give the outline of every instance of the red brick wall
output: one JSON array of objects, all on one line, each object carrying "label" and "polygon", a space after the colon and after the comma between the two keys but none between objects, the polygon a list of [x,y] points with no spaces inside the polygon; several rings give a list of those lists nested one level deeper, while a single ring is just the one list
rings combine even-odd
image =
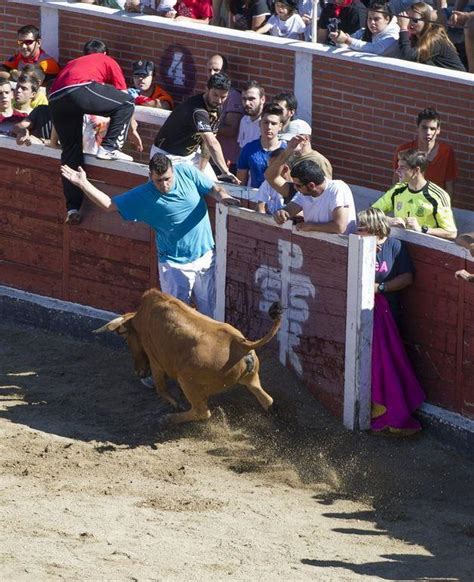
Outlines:
[{"label": "red brick wall", "polygon": [[[85,219],[81,227],[71,228],[63,224],[65,209],[59,170],[59,160],[0,149],[0,283],[39,294],[99,308],[125,312],[138,303],[142,292],[156,284],[156,256],[153,237],[148,226],[132,223],[124,223],[116,213],[105,213],[95,208],[86,207]],[[141,176],[129,175],[90,167],[89,175],[102,181],[101,187],[112,194],[143,182]]]},{"label": "red brick wall", "polygon": [[409,355],[414,365],[417,376],[427,394],[430,403],[461,413],[474,419],[474,329],[472,316],[474,309],[474,286],[454,278],[454,271],[461,269],[468,269],[472,272],[472,263],[466,265],[465,259],[431,249],[410,244],[409,251],[416,267],[415,284],[403,292],[403,301],[404,313],[402,319],[403,333]]},{"label": "red brick wall", "polygon": [[[262,300],[266,299],[265,290],[271,290],[269,302],[279,299],[284,305],[288,331],[296,341],[292,349],[302,368],[302,376],[310,391],[336,416],[342,416],[344,387],[347,265],[348,248],[323,241],[296,236],[273,225],[268,225],[232,216],[228,219],[227,231],[226,319],[253,340],[268,332],[269,318],[261,305]],[[278,241],[284,241],[291,246],[291,252],[298,256],[301,248],[302,258],[282,276],[283,262]],[[268,348],[279,352],[280,333]],[[290,354],[286,351],[286,366],[294,368]],[[267,269],[272,269],[274,276],[267,280]],[[287,306],[283,298],[287,296]],[[313,289],[314,295],[310,292],[309,287]],[[256,275],[259,270],[258,282]]]},{"label": "red brick wall", "polygon": [[[143,290],[156,285],[156,257],[153,236],[146,225],[125,222],[115,213],[108,213],[87,206],[83,223],[73,228],[63,225],[64,205],[58,160],[0,148],[0,285],[6,285],[48,296],[124,313],[137,305]],[[226,298],[227,318],[252,339],[267,333],[269,321],[259,306],[266,288],[282,297],[278,284],[266,286],[264,273],[256,282],[256,270],[261,266],[275,269],[275,281],[282,277],[283,262],[279,253],[279,240],[290,242],[294,257],[301,257],[289,271],[288,290],[289,307],[294,307],[292,332],[297,339],[294,351],[303,367],[303,377],[309,388],[330,410],[340,416],[343,396],[347,274],[347,248],[320,240],[292,234],[275,226],[231,216],[228,223]],[[474,286],[454,279],[454,270],[465,268],[472,269],[465,259],[411,244],[410,251],[416,270],[415,284],[404,292],[404,336],[418,376],[430,402],[472,418],[474,414]],[[143,182],[143,177],[133,174],[94,166],[87,168],[89,176],[100,181],[100,188],[112,194]],[[301,318],[302,300],[306,303],[307,313]],[[308,292],[307,276],[315,292]],[[296,255],[296,244],[302,251]]]},{"label": "red brick wall", "polygon": [[414,138],[416,115],[424,107],[435,107],[442,115],[442,131],[441,138],[454,147],[460,170],[454,203],[457,207],[474,210],[474,116],[471,109],[474,98],[474,82],[469,86],[419,75],[397,72],[354,61],[349,62],[315,56],[313,60],[313,132],[315,147],[330,159],[335,169],[335,175],[355,184],[385,191],[392,182],[392,159],[396,146]]}]

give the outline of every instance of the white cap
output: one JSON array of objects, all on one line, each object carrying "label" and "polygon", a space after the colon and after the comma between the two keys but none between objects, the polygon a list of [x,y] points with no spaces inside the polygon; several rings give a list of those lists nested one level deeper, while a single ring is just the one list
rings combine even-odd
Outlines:
[{"label": "white cap", "polygon": [[279,138],[285,141],[290,141],[294,136],[299,135],[311,135],[312,131],[311,126],[305,121],[300,119],[296,119],[291,121],[288,128],[285,131]]}]

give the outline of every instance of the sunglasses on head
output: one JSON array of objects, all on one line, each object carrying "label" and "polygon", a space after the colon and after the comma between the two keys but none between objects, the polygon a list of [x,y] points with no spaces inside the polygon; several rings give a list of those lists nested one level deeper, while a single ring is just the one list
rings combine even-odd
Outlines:
[{"label": "sunglasses on head", "polygon": [[22,40],[18,39],[17,42],[18,45],[21,46],[23,45],[30,46],[38,41],[36,40],[38,39],[26,39]]}]

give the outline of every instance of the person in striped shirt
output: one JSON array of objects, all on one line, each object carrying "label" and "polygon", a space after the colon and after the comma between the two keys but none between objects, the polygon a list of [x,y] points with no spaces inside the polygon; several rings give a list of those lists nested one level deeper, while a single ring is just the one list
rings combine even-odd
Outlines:
[{"label": "person in striped shirt", "polygon": [[451,206],[450,194],[434,183],[426,180],[424,174],[428,165],[427,154],[413,149],[399,152],[397,171],[399,182],[393,186],[381,197],[372,206],[381,210],[386,214],[393,213],[393,218],[389,218],[392,226],[404,228],[449,240],[454,240],[458,234]]}]

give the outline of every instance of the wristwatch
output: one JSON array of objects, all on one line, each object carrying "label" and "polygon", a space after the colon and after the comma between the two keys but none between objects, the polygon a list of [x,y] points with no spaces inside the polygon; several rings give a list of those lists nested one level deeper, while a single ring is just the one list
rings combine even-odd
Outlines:
[{"label": "wristwatch", "polygon": [[423,225],[422,227],[421,225],[421,232],[425,234],[428,232],[429,228],[427,225]]},{"label": "wristwatch", "polygon": [[385,292],[385,282],[381,282],[378,286],[378,292],[383,293]]}]

